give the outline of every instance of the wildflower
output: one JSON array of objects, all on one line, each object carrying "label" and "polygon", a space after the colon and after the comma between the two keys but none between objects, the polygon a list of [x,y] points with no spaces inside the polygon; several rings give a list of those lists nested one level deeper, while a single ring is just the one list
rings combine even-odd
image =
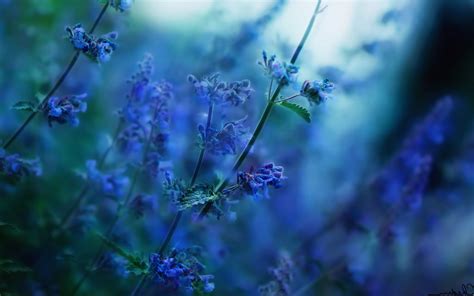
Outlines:
[{"label": "wildflower", "polygon": [[247,101],[250,97],[254,90],[251,88],[251,84],[249,80],[237,81],[229,83],[224,82],[219,79],[220,73],[215,73],[208,76],[205,76],[199,80],[194,75],[188,75],[188,81],[193,84],[198,97],[206,102],[222,105],[228,105],[237,106]]},{"label": "wildflower", "polygon": [[131,8],[133,0],[112,0],[110,3],[110,5],[120,12],[123,12],[128,10]]},{"label": "wildflower", "polygon": [[81,50],[87,51],[89,48],[91,41],[92,43],[92,38],[87,34],[85,30],[82,26],[81,24],[76,24],[76,25],[71,28],[72,27],[66,27],[66,31],[71,42],[76,49]]},{"label": "wildflower", "polygon": [[211,275],[202,275],[200,274],[204,269],[202,264],[198,262],[196,258],[186,252],[178,252],[177,250],[173,250],[169,256],[164,256],[154,253],[150,255],[149,264],[151,268],[151,276],[154,282],[160,285],[161,287],[173,290],[177,290],[181,288],[191,291],[201,290],[202,292],[211,293],[214,289],[214,285],[211,281],[214,277]]},{"label": "wildflower", "polygon": [[259,61],[258,63],[263,69],[266,74],[272,78],[277,80],[280,84],[287,85],[296,81],[298,71],[298,67],[292,64],[288,64],[284,62],[281,62],[276,59],[276,55],[273,55],[268,59],[267,54],[264,50],[262,53],[263,61]]},{"label": "wildflower", "polygon": [[269,198],[268,189],[270,186],[276,188],[280,188],[282,185],[282,181],[287,178],[283,176],[283,167],[274,165],[273,163],[269,163],[258,169],[254,173],[252,168],[249,172],[239,172],[237,178],[237,184],[238,188],[247,194],[259,198],[263,193],[263,197]]},{"label": "wildflower", "polygon": [[19,154],[12,154],[8,155],[6,151],[0,148],[0,173],[9,176],[14,177],[18,179],[24,176],[34,175],[39,177],[42,173],[41,165],[38,159],[25,159],[21,158]]},{"label": "wildflower", "polygon": [[311,105],[315,104],[318,105],[322,103],[331,98],[330,94],[334,89],[334,84],[327,79],[320,81],[314,80],[316,81],[305,81],[302,85],[300,92],[302,96],[306,97]]},{"label": "wildflower", "polygon": [[97,164],[95,160],[88,160],[86,163],[87,172],[87,176],[90,181],[104,194],[108,196],[116,198],[124,194],[125,189],[129,182],[128,178],[123,175],[123,171],[118,171],[107,173],[102,173],[96,168]]},{"label": "wildflower", "polygon": [[81,24],[77,24],[73,27],[66,27],[66,31],[69,39],[75,49],[80,50],[84,54],[96,62],[101,63],[109,61],[113,52],[117,48],[117,44],[112,41],[117,39],[118,35],[116,32],[112,32],[99,37],[86,33],[84,29]]},{"label": "wildflower", "polygon": [[55,122],[62,124],[68,123],[74,127],[79,125],[79,120],[77,116],[78,113],[84,113],[87,109],[87,103],[84,101],[88,94],[83,94],[79,95],[75,95],[67,96],[61,98],[57,97],[51,97],[46,103],[43,108],[43,111],[48,120],[49,126],[52,126],[52,123]]},{"label": "wildflower", "polygon": [[149,213],[153,211],[155,209],[156,205],[156,197],[152,195],[140,194],[139,194],[135,196],[135,197],[131,202],[129,208],[130,206],[130,210],[134,215],[134,216],[138,218],[143,217],[145,213]]},{"label": "wildflower", "polygon": [[[421,166],[426,168],[428,161],[428,157],[432,158],[440,144],[444,142],[445,136],[447,132],[447,128],[453,105],[452,99],[447,97],[438,101],[429,114],[418,124],[413,128],[405,139],[400,149],[389,163],[376,177],[372,183],[373,188],[379,193],[384,201],[391,203],[398,202],[403,194],[405,186],[410,183],[414,175]],[[419,187],[424,189],[424,186]]]},{"label": "wildflower", "polygon": [[293,263],[291,259],[288,254],[283,254],[280,258],[278,266],[275,268],[270,268],[269,270],[274,280],[264,285],[259,287],[259,292],[261,296],[287,296],[291,295],[290,284],[293,280]]},{"label": "wildflower", "polygon": [[248,128],[243,125],[246,119],[246,118],[238,120],[225,123],[221,130],[210,128],[206,131],[204,126],[200,125],[198,127],[199,135],[201,144],[211,153],[217,155],[224,155],[231,154],[233,155],[237,153],[237,149],[245,144],[248,133]]},{"label": "wildflower", "polygon": [[428,178],[431,171],[432,161],[431,156],[426,156],[421,158],[420,158],[419,162],[410,178],[407,182],[403,190],[404,196],[404,201],[408,204],[411,209],[416,209],[420,207],[422,201],[422,197],[425,191],[426,186],[428,182]]}]

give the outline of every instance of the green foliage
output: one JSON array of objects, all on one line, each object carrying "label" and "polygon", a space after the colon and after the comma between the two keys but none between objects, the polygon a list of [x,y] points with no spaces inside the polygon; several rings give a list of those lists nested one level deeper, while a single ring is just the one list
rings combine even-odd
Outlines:
[{"label": "green foliage", "polygon": [[311,123],[311,115],[309,111],[304,107],[300,105],[293,103],[285,101],[282,102],[277,105],[287,108],[299,116],[304,120],[309,123]]},{"label": "green foliage", "polygon": [[207,184],[197,184],[193,186],[186,189],[181,196],[178,197],[176,201],[175,201],[179,210],[184,210],[192,207],[198,205],[202,205],[210,201],[214,201],[219,199],[221,194],[219,192],[215,192],[214,186]]},{"label": "green foliage", "polygon": [[128,251],[124,249],[116,243],[99,233],[97,234],[104,244],[115,252],[120,256],[127,260],[127,270],[132,273],[136,275],[140,275],[148,273],[148,269],[149,267],[147,262],[139,255],[133,254]]},{"label": "green foliage", "polygon": [[37,105],[35,102],[29,101],[18,101],[18,102],[14,104],[11,108],[11,109],[16,110],[26,111],[35,112],[37,109]]},{"label": "green foliage", "polygon": [[9,259],[0,259],[0,274],[4,274],[23,273],[27,273],[33,271],[28,267],[27,267],[22,264]]}]

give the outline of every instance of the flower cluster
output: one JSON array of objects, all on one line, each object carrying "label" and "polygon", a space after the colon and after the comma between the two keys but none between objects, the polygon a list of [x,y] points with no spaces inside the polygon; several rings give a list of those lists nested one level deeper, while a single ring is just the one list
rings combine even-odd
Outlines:
[{"label": "flower cluster", "polygon": [[283,175],[284,170],[282,166],[277,166],[272,163],[268,163],[254,172],[252,168],[249,172],[239,172],[237,177],[237,181],[238,189],[242,190],[246,194],[254,196],[255,198],[259,198],[263,195],[264,198],[269,198],[268,189],[269,187],[280,188],[282,185],[282,181],[286,179]]},{"label": "flower cluster", "polygon": [[287,254],[283,254],[280,258],[278,266],[275,268],[270,268],[269,270],[273,278],[273,280],[268,283],[264,285],[259,287],[259,292],[261,296],[287,296],[291,295],[290,284],[293,280],[293,271],[294,265],[289,255]]},{"label": "flower cluster", "polygon": [[138,71],[134,74],[128,82],[131,84],[130,91],[127,97],[127,102],[120,112],[121,119],[124,125],[118,137],[118,145],[121,151],[127,155],[139,155],[140,150],[144,147],[146,141],[150,138],[149,150],[145,162],[146,167],[151,176],[156,177],[159,172],[160,163],[164,157],[169,139],[169,125],[170,121],[169,108],[169,101],[173,98],[172,85],[164,81],[158,82],[152,81],[151,77],[153,73],[152,56],[147,54],[145,58],[140,64]]},{"label": "flower cluster", "polygon": [[272,55],[269,59],[267,54],[264,50],[262,53],[262,61],[257,62],[263,69],[265,73],[273,79],[276,79],[280,84],[287,85],[296,81],[298,71],[298,67],[292,64],[288,64],[285,62],[281,62],[276,59],[276,55]]},{"label": "flower cluster", "polygon": [[113,40],[117,39],[118,35],[115,31],[104,35],[100,37],[95,36],[87,33],[81,24],[77,24],[72,27],[66,27],[66,31],[69,39],[71,43],[75,49],[79,50],[88,57],[97,62],[100,63],[106,62],[110,60],[112,53],[117,49],[117,44]]},{"label": "flower cluster", "polygon": [[177,290],[180,288],[190,291],[199,291],[209,293],[214,290],[214,285],[211,281],[214,277],[211,275],[201,275],[204,268],[202,264],[193,256],[185,252],[178,252],[177,250],[173,250],[169,256],[164,256],[154,253],[150,255],[149,262],[153,281],[162,287],[168,289]]},{"label": "flower cluster", "polygon": [[111,0],[110,5],[120,12],[128,11],[131,7],[133,2],[133,0]]},{"label": "flower cluster", "polygon": [[103,173],[98,170],[97,166],[97,162],[94,160],[88,160],[86,163],[87,175],[88,179],[93,183],[100,192],[110,197],[117,198],[123,195],[127,186],[129,182],[128,177],[124,176],[123,171],[119,170],[107,173]]},{"label": "flower cluster", "polygon": [[206,131],[203,125],[198,126],[200,144],[207,149],[206,150],[215,155],[221,155],[236,154],[238,148],[243,147],[247,139],[248,133],[248,128],[244,124],[246,118],[238,120],[225,123],[221,130],[210,128]]},{"label": "flower cluster", "polygon": [[80,95],[72,95],[59,98],[60,97],[51,97],[46,103],[43,107],[42,110],[48,121],[49,126],[52,126],[52,123],[55,122],[62,124],[68,123],[74,127],[79,125],[78,113],[84,113],[87,109],[87,104],[85,101],[87,94],[82,94]]},{"label": "flower cluster", "polygon": [[0,148],[0,173],[11,177],[18,178],[31,175],[39,176],[42,174],[42,170],[41,165],[38,159],[31,160],[21,158],[19,154],[9,154],[4,150]]},{"label": "flower cluster", "polygon": [[318,105],[322,103],[331,98],[330,93],[335,89],[334,84],[327,79],[320,81],[317,80],[313,81],[305,81],[302,85],[300,92],[301,96],[305,97],[311,105],[315,104]]},{"label": "flower cluster", "polygon": [[198,79],[193,75],[188,75],[188,81],[193,84],[197,95],[199,98],[209,103],[213,103],[219,105],[230,105],[237,106],[246,102],[254,91],[251,87],[250,80],[236,81],[230,83],[224,82],[219,79],[220,75],[219,73],[215,73],[208,76]]}]

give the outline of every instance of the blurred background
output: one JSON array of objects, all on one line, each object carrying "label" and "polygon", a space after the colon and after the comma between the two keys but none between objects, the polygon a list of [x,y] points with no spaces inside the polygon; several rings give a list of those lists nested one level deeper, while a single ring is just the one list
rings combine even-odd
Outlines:
[{"label": "blurred background", "polygon": [[[245,171],[271,161],[285,167],[284,187],[270,192],[270,199],[243,198],[219,220],[211,216],[199,222],[193,220],[195,210],[186,211],[171,244],[175,248],[201,246],[206,273],[214,275],[215,295],[415,295],[461,290],[462,285],[474,282],[474,0],[399,1],[383,0],[323,0],[324,11],[320,14],[298,61],[298,81],[328,79],[337,86],[330,100],[311,109],[312,120],[310,124],[283,108],[275,108],[259,139],[241,168]],[[189,180],[198,155],[196,125],[205,123],[207,106],[198,99],[187,75],[203,76],[218,71],[224,81],[250,80],[255,91],[249,101],[233,111],[217,110],[217,121],[247,117],[248,128],[252,132],[266,103],[269,80],[257,64],[263,50],[288,62],[301,37],[317,2],[304,0],[226,1],[194,1],[136,0],[129,12],[107,11],[95,33],[99,36],[116,30],[118,47],[109,62],[98,64],[82,56],[58,91],[57,96],[88,93],[88,111],[80,115],[80,126],[55,125],[51,128],[40,113],[8,150],[28,158],[40,158],[43,174],[15,180],[3,175],[0,184],[0,295],[68,295],[101,245],[94,231],[105,232],[116,210],[117,202],[91,190],[87,195],[84,210],[76,215],[77,224],[58,236],[52,234],[84,185],[85,161],[99,158],[110,142],[118,121],[117,111],[125,104],[130,86],[127,82],[147,52],[153,56],[154,80],[172,83],[174,96],[170,103],[169,149],[164,163],[172,168],[174,176]],[[64,27],[81,23],[88,29],[101,10],[100,1],[20,0],[0,0],[0,139],[4,140],[27,118],[27,112],[10,109],[18,100],[31,100],[48,92],[74,53]],[[156,195],[154,210],[139,218],[125,214],[114,231],[113,239],[126,249],[146,257],[159,246],[177,209],[163,196],[163,176],[139,180],[140,188]],[[121,259],[112,252],[112,259],[96,268],[80,288],[85,295],[122,295],[130,292],[140,277],[120,267]],[[237,155],[218,156],[206,155],[199,181],[212,183],[231,167]],[[104,166],[109,169],[121,169],[131,178],[134,162],[113,151]],[[186,291],[164,291],[150,284],[146,295],[175,295]],[[287,95],[300,91],[290,86],[283,92]],[[294,101],[309,107],[304,97]]]}]

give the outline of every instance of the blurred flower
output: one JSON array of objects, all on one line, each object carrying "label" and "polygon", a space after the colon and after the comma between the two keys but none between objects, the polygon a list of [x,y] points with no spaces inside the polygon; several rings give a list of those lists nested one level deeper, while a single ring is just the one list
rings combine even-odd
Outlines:
[{"label": "blurred flower", "polygon": [[431,172],[432,160],[431,156],[425,156],[421,157],[418,164],[414,170],[412,175],[405,186],[403,191],[404,199],[405,203],[407,203],[411,209],[418,209],[421,205],[422,201],[422,197],[425,191],[426,186],[428,182],[428,177]]},{"label": "blurred flower", "polygon": [[258,63],[263,69],[266,74],[272,78],[276,79],[280,84],[287,85],[296,81],[298,71],[298,67],[292,64],[287,64],[283,62],[276,60],[276,55],[273,55],[268,59],[267,54],[264,50],[262,53],[263,61],[259,61]]},{"label": "blurred flower", "polygon": [[266,284],[259,287],[259,291],[260,295],[265,296],[287,296],[291,295],[290,284],[293,280],[293,271],[294,265],[289,255],[287,254],[282,254],[280,258],[278,266],[275,268],[270,268],[269,270],[273,278],[273,280]]},{"label": "blurred flower", "polygon": [[122,12],[129,10],[131,8],[133,1],[134,0],[111,0],[110,5],[119,11]]},{"label": "blurred flower", "polygon": [[97,209],[96,205],[85,205],[80,207],[71,222],[70,228],[75,232],[83,234],[96,225],[97,221],[96,217]]},{"label": "blurred flower", "polygon": [[122,170],[118,170],[113,172],[105,173],[100,172],[97,168],[97,162],[94,160],[88,160],[86,163],[87,172],[87,176],[90,181],[104,194],[111,197],[117,198],[123,195],[125,191],[126,186],[128,185],[129,181],[128,177],[124,176]]},{"label": "blurred flower", "polygon": [[286,179],[283,175],[283,167],[274,165],[273,163],[269,163],[258,169],[254,173],[252,168],[249,172],[239,172],[237,178],[237,188],[241,190],[247,194],[259,199],[262,194],[264,198],[269,198],[268,189],[269,185],[275,188],[280,188],[282,181]]},{"label": "blurred flower", "polygon": [[316,81],[310,81],[306,80],[302,85],[300,92],[302,96],[306,97],[311,105],[315,104],[318,105],[322,103],[331,98],[330,93],[335,89],[334,84],[327,79],[320,81],[314,80]]},{"label": "blurred flower", "polygon": [[246,117],[236,121],[232,121],[224,124],[221,130],[210,128],[206,131],[204,125],[199,125],[198,128],[200,140],[200,144],[204,147],[211,153],[217,155],[224,155],[231,154],[233,155],[237,153],[237,149],[245,145],[247,138],[248,132],[248,128],[242,124],[246,121]]},{"label": "blurred flower", "polygon": [[42,170],[40,162],[38,159],[34,159],[30,160],[21,158],[19,154],[8,154],[5,150],[0,148],[0,173],[17,178],[22,178],[20,177],[32,175],[39,176],[42,174]]},{"label": "blurred flower", "polygon": [[229,83],[224,82],[219,79],[220,73],[215,73],[208,76],[205,76],[199,80],[194,75],[188,75],[188,81],[193,84],[198,97],[208,103],[212,103],[220,105],[228,105],[237,106],[247,101],[254,90],[251,87],[249,80],[237,81]]},{"label": "blurred flower", "polygon": [[156,207],[156,196],[153,195],[139,194],[135,196],[135,197],[130,203],[129,208],[130,206],[130,210],[134,215],[135,217],[139,218],[143,217],[145,213],[149,213],[153,212]]},{"label": "blurred flower", "polygon": [[431,160],[439,145],[443,143],[447,132],[448,123],[453,106],[451,97],[445,97],[437,102],[429,114],[418,124],[413,128],[403,142],[402,146],[393,158],[377,176],[372,183],[373,188],[378,192],[384,201],[391,203],[395,203],[399,201],[402,195],[404,189],[411,181],[415,173],[420,169],[420,164],[426,174],[427,167]]},{"label": "blurred flower", "polygon": [[51,97],[46,103],[43,108],[43,111],[48,120],[48,124],[52,127],[52,122],[56,122],[60,124],[68,123],[74,127],[79,125],[78,113],[84,113],[87,109],[87,103],[84,101],[88,94],[82,94],[80,95],[76,95],[66,96],[61,98],[57,97]]}]

